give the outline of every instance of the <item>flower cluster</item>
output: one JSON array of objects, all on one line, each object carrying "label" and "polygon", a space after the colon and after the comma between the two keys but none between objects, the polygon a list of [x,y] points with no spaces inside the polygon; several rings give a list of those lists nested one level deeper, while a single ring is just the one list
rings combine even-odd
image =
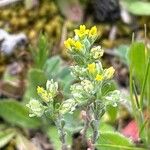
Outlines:
[{"label": "flower cluster", "polygon": [[[61,143],[62,141],[62,149],[67,150],[64,127],[64,119],[63,115],[68,112],[72,113],[76,109],[80,107],[86,110],[88,115],[92,115],[85,121],[89,122],[93,131],[93,138],[92,142],[95,143],[99,135],[98,132],[98,126],[100,117],[103,115],[108,105],[116,106],[116,105],[119,100],[120,96],[120,92],[116,90],[112,90],[110,87],[111,82],[110,81],[114,75],[115,71],[113,67],[107,68],[103,68],[101,62],[101,58],[103,55],[104,51],[101,46],[97,46],[93,47],[93,44],[98,37],[97,33],[97,29],[95,26],[88,30],[85,25],[81,25],[80,28],[75,30],[75,37],[67,39],[64,43],[65,47],[67,48],[68,52],[74,60],[74,65],[70,67],[72,75],[76,78],[76,82],[70,87],[71,94],[71,98],[66,100],[60,100],[59,96],[58,83],[53,81],[53,79],[47,81],[45,89],[39,86],[37,88],[37,92],[39,96],[39,99],[31,99],[27,106],[30,110],[30,117],[36,116],[40,117],[44,114],[52,117],[59,132]],[[84,134],[86,135],[87,127],[85,126]]]},{"label": "flower cluster", "polygon": [[[95,100],[105,99],[108,93],[102,90],[105,85],[109,83],[113,76],[116,70],[112,67],[104,69],[102,65],[100,60],[104,53],[104,51],[101,46],[94,46],[93,48],[93,44],[98,37],[97,33],[97,29],[95,26],[90,29],[87,29],[85,25],[80,25],[80,28],[75,30],[75,36],[72,38],[67,39],[64,43],[70,54],[75,61],[75,65],[71,66],[71,72],[72,74],[79,82],[71,86],[71,91],[73,98],[76,102],[81,102],[89,99],[93,96]],[[110,91],[109,96],[111,96],[112,91]],[[109,103],[105,103],[106,106]],[[117,94],[118,96],[119,98],[119,94]],[[118,100],[116,97],[116,101]]]},{"label": "flower cluster", "polygon": [[31,99],[27,106],[30,110],[30,117],[35,117],[33,116],[41,117],[44,113],[49,112],[51,112],[50,116],[59,115],[60,112],[61,114],[61,115],[65,113],[70,112],[73,110],[73,106],[75,106],[75,104],[72,100],[71,102],[70,99],[63,102],[62,103],[58,102],[58,97],[57,99],[58,91],[58,83],[53,81],[53,78],[52,80],[48,80],[46,84],[46,89],[45,89],[42,87],[38,86],[37,88],[37,92],[39,96],[39,99]]}]

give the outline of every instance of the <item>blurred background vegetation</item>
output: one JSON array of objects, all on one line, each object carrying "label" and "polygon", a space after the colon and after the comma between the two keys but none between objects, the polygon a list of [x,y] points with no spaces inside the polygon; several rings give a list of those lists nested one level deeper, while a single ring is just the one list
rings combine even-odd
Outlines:
[{"label": "blurred background vegetation", "polygon": [[[85,24],[88,27],[97,25],[99,37],[95,45],[101,45],[105,52],[102,60],[105,66],[113,65],[116,71],[114,80],[108,89],[119,89],[122,93],[122,97],[123,101],[119,107],[109,107],[106,114],[103,118],[100,128],[102,140],[98,142],[100,143],[103,150],[110,150],[109,144],[114,145],[110,148],[123,150],[135,145],[138,149],[149,149],[150,137],[149,121],[150,113],[150,90],[149,55],[150,19],[150,0],[57,0],[1,0],[0,3],[0,149],[13,150],[17,149],[20,150],[51,150],[55,149],[60,150],[60,146],[56,130],[52,121],[48,122],[46,117],[41,119],[28,117],[29,113],[25,105],[31,97],[37,98],[36,90],[37,86],[44,86],[47,80],[53,78],[57,80],[62,88],[65,97],[68,98],[70,93],[69,87],[71,83],[76,82],[70,74],[68,67],[72,62],[71,58],[67,54],[63,44],[66,39],[73,36],[73,30],[81,24]],[[81,148],[75,146],[80,145],[80,136],[79,132],[83,125],[79,112],[76,112],[72,115],[69,114],[65,116],[68,123],[67,128],[72,138],[68,136],[68,140],[72,146],[74,150],[80,150]],[[111,131],[106,134],[105,131]],[[24,36],[20,36],[21,32]]]}]

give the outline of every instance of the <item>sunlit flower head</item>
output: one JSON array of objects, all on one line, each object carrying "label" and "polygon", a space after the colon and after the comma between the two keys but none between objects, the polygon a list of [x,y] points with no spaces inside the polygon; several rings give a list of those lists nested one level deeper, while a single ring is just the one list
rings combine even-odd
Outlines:
[{"label": "sunlit flower head", "polygon": [[111,67],[105,70],[105,77],[108,79],[112,78],[114,74],[115,70],[113,67]]},{"label": "sunlit flower head", "polygon": [[91,50],[90,54],[94,59],[98,59],[103,56],[104,50],[100,47],[102,46],[95,46],[97,47],[93,47]]},{"label": "sunlit flower head", "polygon": [[29,108],[30,112],[29,116],[31,117],[38,116],[36,117],[41,117],[43,115],[45,107],[37,100],[35,99],[31,99],[30,101],[26,106]]},{"label": "sunlit flower head", "polygon": [[72,46],[74,46],[75,42],[73,39],[69,38],[65,41],[64,40],[64,44],[67,49],[71,49]]},{"label": "sunlit flower head", "polygon": [[89,33],[89,37],[96,37],[97,35],[97,30],[96,26],[94,26],[90,29]]},{"label": "sunlit flower head", "polygon": [[43,87],[39,87],[38,85],[37,90],[37,92],[40,97],[41,97],[43,101],[47,102],[51,101],[49,100],[53,98],[52,97],[51,93],[48,93]]},{"label": "sunlit flower head", "polygon": [[102,81],[104,77],[102,75],[98,74],[97,73],[95,80],[98,81]]},{"label": "sunlit flower head", "polygon": [[74,31],[76,35],[80,37],[80,38],[86,35],[88,35],[89,31],[88,28],[87,30],[85,25],[80,25],[80,28],[79,29],[75,29]]},{"label": "sunlit flower head", "polygon": [[82,42],[76,41],[74,45],[75,49],[77,50],[81,50],[83,46],[81,43]]},{"label": "sunlit flower head", "polygon": [[96,64],[94,63],[90,64],[88,64],[88,69],[89,73],[95,73],[96,69]]}]

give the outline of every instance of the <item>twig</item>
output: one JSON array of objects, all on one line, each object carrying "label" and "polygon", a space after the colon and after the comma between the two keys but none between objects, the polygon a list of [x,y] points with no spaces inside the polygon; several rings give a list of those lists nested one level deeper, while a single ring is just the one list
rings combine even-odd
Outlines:
[{"label": "twig", "polygon": [[13,3],[15,3],[19,1],[22,1],[20,0],[1,0],[0,3],[0,7],[4,7]]},{"label": "twig", "polygon": [[89,110],[90,112],[90,107],[88,106],[87,105],[87,109],[85,113],[85,116],[83,116],[84,121],[85,119],[84,126],[82,132],[82,143],[84,144],[86,140],[86,136],[88,128],[89,128],[90,118],[90,114]]}]

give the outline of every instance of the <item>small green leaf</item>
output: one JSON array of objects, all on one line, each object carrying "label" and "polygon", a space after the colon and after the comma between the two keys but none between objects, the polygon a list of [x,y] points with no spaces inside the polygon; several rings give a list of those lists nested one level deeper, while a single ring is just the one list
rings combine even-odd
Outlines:
[{"label": "small green leaf", "polygon": [[10,128],[11,129],[1,130],[0,133],[0,149],[6,145],[6,144],[10,142],[10,140],[14,137],[16,133],[15,130]]},{"label": "small green leaf", "polygon": [[42,70],[38,69],[31,69],[28,74],[28,82],[27,89],[24,96],[24,102],[27,103],[28,103],[31,98],[38,98],[37,89],[38,86],[43,86],[43,88],[46,83],[47,79],[44,72]]},{"label": "small green leaf", "polygon": [[21,127],[30,128],[36,128],[40,126],[40,120],[36,118],[30,118],[29,115],[28,109],[26,108],[27,107],[18,102],[14,100],[2,100],[4,101],[0,101],[0,117],[1,117],[8,122],[13,125],[16,125]]}]

